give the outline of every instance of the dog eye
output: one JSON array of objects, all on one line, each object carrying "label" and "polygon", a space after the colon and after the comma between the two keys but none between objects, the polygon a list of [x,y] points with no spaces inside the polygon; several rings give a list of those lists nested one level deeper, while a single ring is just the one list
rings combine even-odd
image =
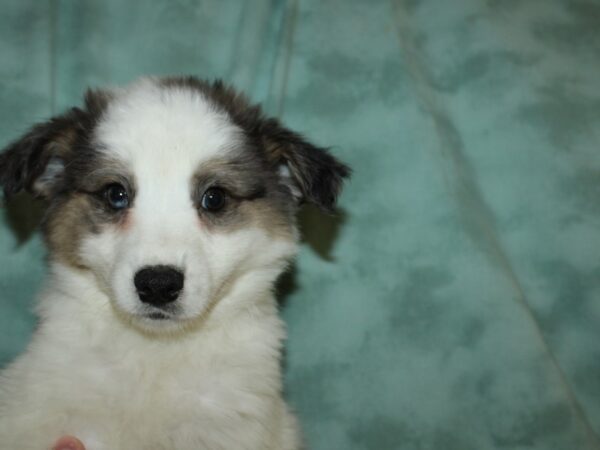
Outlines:
[{"label": "dog eye", "polygon": [[206,210],[211,212],[215,212],[221,210],[225,205],[225,192],[219,188],[214,187],[208,189],[203,195],[201,202],[201,207]]},{"label": "dog eye", "polygon": [[117,183],[108,185],[105,189],[104,194],[107,202],[111,208],[118,210],[127,208],[129,205],[129,200],[127,191],[124,186]]}]

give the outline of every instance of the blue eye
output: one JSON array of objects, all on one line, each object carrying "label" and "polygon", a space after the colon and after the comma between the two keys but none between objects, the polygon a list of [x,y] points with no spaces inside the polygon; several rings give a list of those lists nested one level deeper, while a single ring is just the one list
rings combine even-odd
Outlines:
[{"label": "blue eye", "polygon": [[225,206],[225,194],[222,189],[213,187],[208,189],[203,195],[201,202],[202,208],[208,211],[213,212],[219,211],[221,209]]},{"label": "blue eye", "polygon": [[107,202],[110,207],[117,210],[126,209],[129,205],[129,201],[128,194],[126,188],[119,184],[115,183],[107,186],[104,193]]}]

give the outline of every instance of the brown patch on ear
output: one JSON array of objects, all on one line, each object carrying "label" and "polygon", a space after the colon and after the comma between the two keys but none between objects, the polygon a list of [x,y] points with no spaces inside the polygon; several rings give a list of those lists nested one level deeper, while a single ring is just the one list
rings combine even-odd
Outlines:
[{"label": "brown patch on ear", "polygon": [[71,127],[72,128],[66,128],[62,130],[55,136],[53,140],[49,145],[55,146],[53,153],[53,155],[57,156],[61,158],[66,158],[70,150],[75,143],[77,136],[77,132],[75,128]]},{"label": "brown patch on ear", "polygon": [[33,194],[44,195],[51,191],[50,186],[45,186],[45,181],[56,181],[56,173],[36,184],[44,174],[50,161],[54,158],[54,161],[65,160],[76,138],[85,113],[78,108],[74,108],[67,113],[35,126],[26,134],[8,146],[0,156],[0,184],[4,189],[5,194],[9,196],[23,190],[27,190]]},{"label": "brown patch on ear", "polygon": [[110,101],[111,95],[107,92],[89,90],[85,97],[85,109],[72,108],[63,114],[33,126],[26,134],[9,145],[0,155],[0,183],[7,197],[24,190],[28,191],[33,194],[48,198],[60,190],[63,179],[63,170],[66,165],[70,164],[75,148],[79,147],[86,148],[89,144],[89,135]]},{"label": "brown patch on ear", "polygon": [[74,128],[69,128],[63,130],[52,139],[43,150],[44,155],[41,163],[43,167],[42,173],[34,177],[33,182],[25,188],[30,192],[43,198],[50,198],[59,184],[63,174],[65,164],[68,159],[72,148],[75,144],[77,137],[77,133]]},{"label": "brown patch on ear", "polygon": [[291,177],[282,177],[293,194],[300,195],[300,201],[314,204],[323,210],[331,212],[333,211],[344,180],[350,176],[352,170],[332,156],[327,149],[316,146],[307,141],[300,135],[282,126],[278,120],[271,118],[263,121],[260,127],[259,134],[268,159],[279,167],[284,166],[288,169]]}]

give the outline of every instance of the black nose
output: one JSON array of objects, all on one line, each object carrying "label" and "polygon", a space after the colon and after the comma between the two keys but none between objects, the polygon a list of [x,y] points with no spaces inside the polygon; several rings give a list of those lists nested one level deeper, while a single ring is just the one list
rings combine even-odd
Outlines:
[{"label": "black nose", "polygon": [[184,282],[184,275],[175,268],[167,266],[158,265],[145,267],[140,270],[135,274],[134,283],[139,297],[142,302],[157,306],[161,306],[176,300],[183,288]]}]

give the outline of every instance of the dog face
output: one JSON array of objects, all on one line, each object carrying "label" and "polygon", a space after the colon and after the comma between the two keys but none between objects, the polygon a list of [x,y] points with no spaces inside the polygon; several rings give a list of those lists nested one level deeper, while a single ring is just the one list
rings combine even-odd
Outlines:
[{"label": "dog face", "polygon": [[295,216],[298,204],[307,201],[332,210],[342,180],[350,171],[323,149],[317,148],[273,119],[264,117],[259,108],[220,82],[208,83],[192,78],[144,79],[122,90],[87,92],[84,108],[74,108],[65,114],[38,125],[0,154],[0,181],[7,197],[23,188],[46,198],[49,204],[43,228],[52,259],[73,269],[92,272],[99,289],[104,292],[119,315],[133,324],[149,330],[180,328],[198,321],[224,298],[238,298],[236,291],[257,298],[269,292],[274,281],[295,253],[297,235]]}]

